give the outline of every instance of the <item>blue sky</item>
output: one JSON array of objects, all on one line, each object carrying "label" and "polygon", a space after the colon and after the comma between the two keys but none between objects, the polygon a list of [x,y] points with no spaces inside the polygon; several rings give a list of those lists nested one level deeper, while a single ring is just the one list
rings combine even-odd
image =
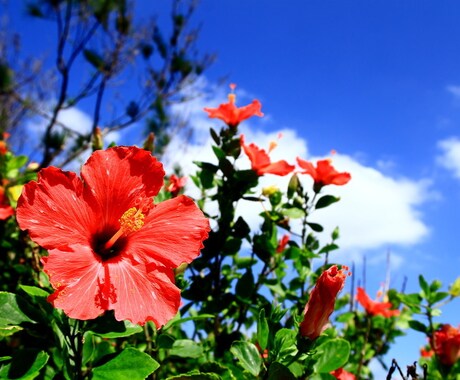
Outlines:
[{"label": "blue sky", "polygon": [[[202,157],[208,127],[219,125],[207,119],[202,110],[202,106],[216,106],[225,99],[227,88],[220,81],[237,83],[238,104],[242,105],[257,97],[262,103],[266,117],[247,122],[243,129],[249,140],[264,146],[282,130],[285,134],[273,156],[293,160],[297,154],[305,158],[324,157],[333,149],[339,152],[333,159],[339,169],[351,172],[353,179],[348,188],[331,189],[332,193],[341,195],[343,200],[326,215],[317,215],[331,229],[337,224],[341,226],[343,250],[336,256],[337,261],[360,261],[364,254],[368,260],[368,291],[373,295],[385,277],[384,265],[387,251],[393,255],[392,285],[399,289],[404,277],[408,277],[408,291],[416,290],[418,273],[423,273],[428,280],[439,279],[446,285],[459,276],[458,230],[460,209],[460,31],[460,2],[451,0],[373,1],[292,0],[285,2],[270,0],[202,0],[193,20],[201,29],[198,45],[202,52],[217,53],[217,60],[194,90],[202,96],[178,111],[188,115],[197,132],[196,144],[185,151],[178,136],[169,153],[185,163]],[[24,31],[24,49],[35,54],[44,53],[40,43],[54,41],[53,30],[47,30],[43,23],[22,19],[19,5],[14,5],[11,25]],[[169,2],[138,1],[137,17],[144,20],[150,12],[160,11],[159,22],[166,22]],[[403,364],[415,360],[424,339],[411,336],[411,352],[400,353]],[[457,299],[438,320],[457,325],[460,307]],[[71,117],[86,119],[85,110],[78,110]],[[276,180],[267,178],[267,184]]]}]

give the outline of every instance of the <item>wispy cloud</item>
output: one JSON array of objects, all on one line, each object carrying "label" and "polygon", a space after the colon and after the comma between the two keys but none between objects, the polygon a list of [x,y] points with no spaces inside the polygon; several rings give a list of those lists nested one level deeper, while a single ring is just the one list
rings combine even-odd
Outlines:
[{"label": "wispy cloud", "polygon": [[441,151],[441,155],[437,156],[437,163],[441,166],[447,169],[453,173],[454,177],[460,179],[460,139],[456,137],[451,137],[438,142],[438,147]]}]

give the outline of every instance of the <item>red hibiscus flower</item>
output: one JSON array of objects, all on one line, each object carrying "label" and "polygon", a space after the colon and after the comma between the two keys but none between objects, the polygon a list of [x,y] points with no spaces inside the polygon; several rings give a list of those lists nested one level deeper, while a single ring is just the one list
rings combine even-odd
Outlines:
[{"label": "red hibiscus flower", "polygon": [[446,365],[451,366],[457,362],[460,358],[460,329],[454,327],[449,324],[444,324],[435,332],[433,336],[434,346],[434,350],[439,359],[442,363]]},{"label": "red hibiscus flower", "polygon": [[336,370],[331,372],[331,376],[332,374],[336,379],[343,380],[354,380],[356,379],[355,375],[347,371],[342,368],[340,368]]},{"label": "red hibiscus flower", "polygon": [[73,172],[66,172],[54,167],[42,169],[38,175],[38,180],[25,185],[17,206],[17,218],[20,228],[28,231],[34,241],[49,251],[49,256],[43,258],[44,268],[55,291],[49,298],[56,308],[61,308],[71,318],[86,320],[95,318],[107,310],[114,310],[116,320],[127,320],[142,324],[151,319],[159,328],[176,314],[180,303],[180,290],[175,286],[173,269],[185,262],[189,263],[198,255],[209,230],[209,222],[189,197],[182,196],[157,204],[153,204],[153,198],[163,186],[164,171],[162,165],[147,151],[133,147],[116,147],[104,151],[100,150],[93,153],[81,170],[81,179]]},{"label": "red hibiscus flower", "polygon": [[348,268],[344,266],[339,270],[337,266],[333,265],[327,270],[323,272],[317,281],[316,285],[311,292],[310,297],[304,311],[304,318],[300,325],[300,333],[303,337],[307,337],[312,340],[316,339],[326,327],[330,316],[334,310],[335,302],[337,295],[344,285],[347,274]]},{"label": "red hibiscus flower", "polygon": [[350,181],[351,177],[350,173],[344,172],[338,172],[331,164],[330,160],[326,159],[317,161],[316,169],[312,163],[297,157],[298,165],[304,170],[300,173],[310,175],[314,181],[314,188],[317,193],[324,186],[333,184],[336,185],[344,185]]},{"label": "red hibiscus flower", "polygon": [[[246,145],[245,142],[244,135],[241,135],[240,140],[241,146],[251,162],[252,170],[256,172],[260,176],[267,174],[272,174],[282,176],[286,175],[293,171],[296,168],[294,166],[289,164],[284,160],[282,160],[272,163],[268,154],[266,151],[260,148],[253,143]],[[269,153],[273,148],[275,144],[271,144],[271,149],[269,149]]]},{"label": "red hibiscus flower", "polygon": [[257,100],[253,100],[251,104],[241,107],[236,107],[235,103],[236,97],[233,91],[237,85],[231,84],[230,87],[232,91],[228,96],[229,102],[221,104],[218,108],[203,108],[208,114],[210,118],[217,118],[222,120],[230,127],[236,128],[240,122],[249,118],[253,116],[257,116],[261,117],[264,115],[261,111],[261,103]]},{"label": "red hibiscus flower", "polygon": [[2,186],[0,186],[0,220],[5,220],[11,216],[14,215],[14,210],[10,205],[7,197],[5,194],[5,188]]},{"label": "red hibiscus flower", "polygon": [[368,314],[373,316],[377,315],[381,315],[386,318],[399,315],[400,311],[396,309],[392,311],[392,304],[389,302],[380,302],[372,300],[368,295],[363,288],[359,287],[357,289],[357,297],[358,302],[362,305]]},{"label": "red hibiscus flower", "polygon": [[290,239],[290,235],[289,234],[285,234],[280,240],[277,247],[276,252],[279,253],[283,252],[286,246]]},{"label": "red hibiscus flower", "polygon": [[165,186],[166,190],[167,191],[171,193],[173,197],[176,197],[180,191],[185,186],[187,179],[186,177],[178,177],[174,174],[172,174],[169,178],[169,183]]}]

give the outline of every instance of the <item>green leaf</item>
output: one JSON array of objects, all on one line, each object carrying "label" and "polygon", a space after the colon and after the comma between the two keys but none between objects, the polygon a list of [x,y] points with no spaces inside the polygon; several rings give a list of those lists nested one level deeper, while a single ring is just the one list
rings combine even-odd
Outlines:
[{"label": "green leaf", "polygon": [[33,286],[21,285],[18,287],[21,289],[30,296],[35,297],[43,297],[45,298],[49,296],[51,294],[46,291],[38,287]]},{"label": "green leaf", "polygon": [[164,331],[168,330],[172,326],[184,323],[188,321],[192,321],[208,319],[214,319],[216,316],[212,314],[199,314],[201,315],[192,316],[184,318],[180,318],[179,314],[176,320],[176,318],[175,318],[171,320],[164,326],[163,325],[162,331]]},{"label": "green leaf", "polygon": [[416,320],[410,320],[409,322],[408,320],[408,325],[414,330],[424,333],[428,332],[427,331],[427,327],[422,323]]},{"label": "green leaf", "polygon": [[108,314],[100,317],[95,320],[88,326],[88,330],[101,337],[106,338],[113,338],[126,337],[143,331],[143,328],[128,321],[116,321],[112,315]]},{"label": "green leaf", "polygon": [[230,349],[231,353],[237,357],[241,366],[255,376],[258,376],[261,370],[262,360],[259,352],[255,345],[249,342],[241,341],[235,341],[232,345]]},{"label": "green leaf", "polygon": [[267,320],[265,314],[265,309],[262,308],[259,313],[258,321],[257,326],[257,338],[259,345],[262,350],[265,350],[267,346],[269,334],[269,328]]},{"label": "green leaf", "polygon": [[340,199],[340,197],[336,197],[332,195],[324,195],[318,200],[315,206],[316,209],[319,209],[327,207],[332,204],[338,202]]},{"label": "green leaf", "polygon": [[293,355],[297,352],[297,348],[296,343],[297,339],[296,332],[292,330],[285,328],[281,328],[283,329],[278,330],[275,336],[274,343],[274,350],[278,358],[282,360]]},{"label": "green leaf", "polygon": [[248,268],[241,278],[238,281],[236,285],[235,291],[237,296],[242,298],[243,299],[250,299],[253,293],[254,289],[254,277],[251,268]]},{"label": "green leaf", "polygon": [[217,145],[220,145],[221,140],[216,131],[212,128],[210,128],[210,133],[212,138]]},{"label": "green leaf", "polygon": [[15,326],[20,324],[23,322],[35,322],[27,316],[24,311],[29,306],[24,299],[12,293],[4,292],[0,292],[0,327],[5,327],[9,325],[13,325]]},{"label": "green leaf", "polygon": [[199,344],[194,341],[186,339],[179,339],[174,342],[172,348],[169,350],[169,354],[173,356],[177,356],[185,358],[196,358],[200,357],[203,353],[203,348]]},{"label": "green leaf", "polygon": [[301,209],[296,207],[289,207],[291,208],[286,208],[282,210],[282,214],[292,219],[297,219],[303,217],[305,214],[304,210]]},{"label": "green leaf", "polygon": [[161,365],[148,355],[133,348],[126,348],[114,358],[106,363],[93,369],[93,375],[92,380],[124,380],[128,379],[133,380],[142,380],[155,371]]},{"label": "green leaf", "polygon": [[272,362],[268,370],[268,380],[295,380],[296,378],[288,368],[282,364],[278,362]]},{"label": "green leaf", "polygon": [[46,364],[50,356],[46,352],[30,349],[23,349],[15,352],[11,362],[1,367],[0,372],[0,379],[11,379],[32,380],[39,376],[41,370]]},{"label": "green leaf", "polygon": [[323,231],[323,227],[319,224],[315,223],[307,223],[307,224],[313,231],[317,232],[321,232]]},{"label": "green leaf", "polygon": [[429,298],[429,302],[432,304],[436,304],[436,303],[441,301],[448,297],[449,297],[450,294],[447,292],[435,292],[437,293],[432,293],[430,297]]},{"label": "green leaf", "polygon": [[350,351],[350,343],[343,339],[337,339],[329,340],[317,347],[317,352],[315,356],[318,359],[314,365],[315,372],[324,373],[328,373],[334,370],[344,366],[347,362],[349,357]]},{"label": "green leaf", "polygon": [[1,327],[0,328],[0,338],[10,336],[22,330],[23,330],[23,328],[19,326],[13,326],[9,325],[11,326]]},{"label": "green leaf", "polygon": [[424,294],[424,295],[421,296],[425,298],[429,297],[430,293],[430,289],[429,285],[425,279],[424,279],[423,275],[419,275],[418,280],[419,280],[419,284]]},{"label": "green leaf", "polygon": [[216,156],[219,160],[221,160],[225,159],[226,155],[224,151],[220,148],[215,146],[212,146],[212,148]]},{"label": "green leaf", "polygon": [[165,380],[221,380],[221,378],[218,374],[212,373],[203,373],[196,370],[194,370],[184,374],[183,374],[166,378]]}]

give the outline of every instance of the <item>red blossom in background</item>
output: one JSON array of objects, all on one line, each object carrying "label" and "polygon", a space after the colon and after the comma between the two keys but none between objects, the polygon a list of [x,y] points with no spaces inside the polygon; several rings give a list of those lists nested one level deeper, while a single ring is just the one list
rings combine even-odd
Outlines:
[{"label": "red blossom in background", "polygon": [[423,347],[420,349],[420,353],[421,357],[429,358],[433,356],[434,355],[434,351],[430,348]]},{"label": "red blossom in background", "polygon": [[317,161],[316,168],[312,163],[297,157],[297,162],[301,169],[303,169],[300,174],[308,174],[313,178],[314,182],[314,188],[317,193],[324,186],[333,184],[334,185],[344,185],[350,181],[351,177],[350,173],[344,172],[338,172],[331,164],[330,160],[326,159]]},{"label": "red blossom in background", "polygon": [[272,174],[282,176],[286,175],[292,172],[295,168],[294,166],[289,164],[284,160],[282,160],[272,163],[268,154],[265,150],[260,148],[253,143],[246,145],[244,135],[240,135],[240,142],[241,146],[251,162],[252,170],[256,172],[260,176],[267,174]]},{"label": "red blossom in background", "polygon": [[169,178],[169,183],[165,186],[166,190],[167,191],[171,193],[173,197],[176,197],[180,191],[185,186],[187,179],[187,177],[178,177],[174,174],[172,174]]},{"label": "red blossom in background", "polygon": [[279,253],[283,252],[286,246],[290,239],[290,235],[289,234],[285,234],[280,240],[277,247],[276,252]]},{"label": "red blossom in background", "polygon": [[335,302],[337,295],[344,286],[347,275],[349,275],[348,269],[345,265],[340,271],[337,266],[333,265],[321,274],[317,281],[315,286],[312,291],[309,299],[304,311],[304,318],[300,325],[300,333],[303,337],[307,337],[312,340],[316,339],[326,327],[330,316],[334,310]]},{"label": "red blossom in background", "polygon": [[394,310],[390,309],[394,306],[389,302],[380,302],[372,300],[368,295],[363,288],[359,287],[357,289],[357,297],[358,302],[362,305],[368,314],[373,316],[380,315],[386,318],[399,315],[400,311],[396,309]]},{"label": "red blossom in background", "polygon": [[0,156],[4,156],[8,151],[8,147],[6,141],[9,138],[10,134],[6,132],[4,132],[3,135],[3,140],[0,140]]},{"label": "red blossom in background", "polygon": [[236,128],[240,122],[249,118],[253,116],[257,116],[261,117],[264,115],[261,111],[261,103],[257,100],[253,100],[251,104],[241,107],[236,107],[235,102],[236,96],[233,91],[236,85],[232,84],[230,86],[233,92],[228,95],[228,103],[223,103],[217,108],[204,108],[210,118],[217,118],[223,120],[227,125],[231,127]]},{"label": "red blossom in background", "polygon": [[451,366],[457,362],[460,358],[460,329],[454,327],[449,324],[444,324],[433,334],[434,350],[435,352],[441,362],[446,365]]},{"label": "red blossom in background", "polygon": [[347,371],[342,368],[340,368],[336,370],[331,372],[331,375],[340,380],[354,380],[356,379],[355,375]]},{"label": "red blossom in background", "polygon": [[107,310],[114,310],[116,320],[127,320],[142,324],[150,320],[160,327],[177,314],[180,303],[180,290],[175,286],[173,269],[184,263],[189,263],[198,255],[209,232],[209,222],[189,197],[181,196],[153,205],[153,198],[163,186],[164,171],[162,165],[147,151],[133,147],[117,147],[106,150],[95,151],[81,169],[81,179],[74,172],[66,172],[54,167],[45,168],[38,173],[38,180],[25,185],[17,206],[17,219],[21,229],[28,230],[31,238],[49,252],[49,256],[43,258],[44,268],[55,291],[49,298],[56,308],[61,308],[71,318],[86,320],[96,318]]},{"label": "red blossom in background", "polygon": [[2,186],[0,186],[0,220],[4,220],[8,218],[13,215],[14,215],[14,210],[10,205],[7,197],[5,194],[5,188]]}]

